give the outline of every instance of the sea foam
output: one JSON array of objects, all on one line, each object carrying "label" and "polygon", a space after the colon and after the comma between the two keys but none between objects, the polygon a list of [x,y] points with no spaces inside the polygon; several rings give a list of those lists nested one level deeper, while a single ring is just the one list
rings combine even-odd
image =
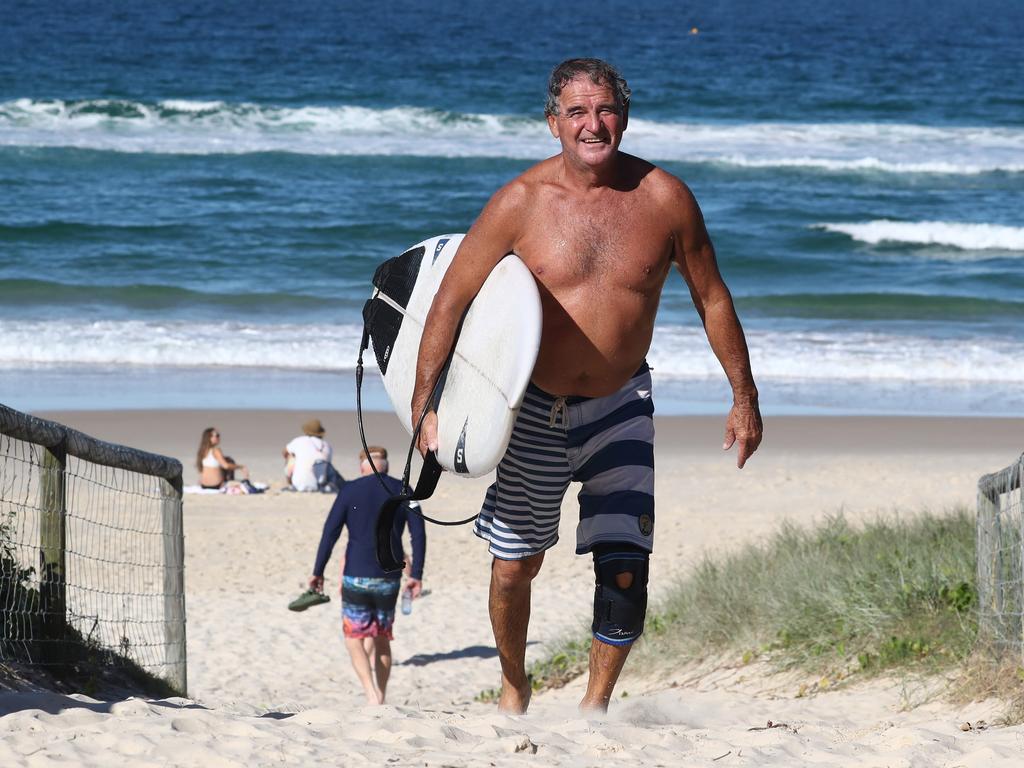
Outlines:
[{"label": "sea foam", "polygon": [[[353,105],[284,107],[264,104],[177,100],[148,103],[125,100],[42,100],[21,98],[0,103],[0,147],[69,147],[115,152],[182,154],[233,154],[279,152],[320,155],[544,158],[558,149],[540,116],[464,113],[416,107],[371,108]],[[713,123],[658,121],[633,117],[622,147],[652,160],[718,164],[752,168],[806,168],[829,172],[972,174],[995,172],[1024,173],[1024,129],[1013,127],[943,127],[882,123]]]},{"label": "sea foam", "polygon": [[992,224],[939,221],[904,222],[888,220],[876,220],[860,223],[819,223],[815,228],[847,235],[855,240],[871,244],[893,243],[948,246],[965,250],[996,250],[1024,252],[1024,227],[1018,227]]},{"label": "sea foam", "polygon": [[[83,322],[0,319],[0,368],[15,369],[57,365],[131,365],[165,367],[236,367],[326,371],[349,375],[354,369],[362,328],[355,324],[292,325],[233,322],[167,322],[135,320]],[[944,338],[858,331],[832,332],[748,330],[747,335],[754,371],[759,379],[834,381],[931,381],[957,383],[987,382],[1024,383],[1024,361],[1018,340],[1001,337]],[[693,379],[722,377],[721,369],[700,327],[658,324],[648,358],[658,377]],[[372,354],[366,354],[367,368],[374,367]]]}]

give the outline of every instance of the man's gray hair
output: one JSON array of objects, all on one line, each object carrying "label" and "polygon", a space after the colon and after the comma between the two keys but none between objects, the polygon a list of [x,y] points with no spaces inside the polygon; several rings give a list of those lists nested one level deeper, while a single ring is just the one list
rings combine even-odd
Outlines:
[{"label": "man's gray hair", "polygon": [[606,85],[612,89],[617,105],[624,110],[628,107],[631,91],[626,82],[616,68],[601,59],[591,58],[577,58],[564,61],[554,68],[549,79],[545,112],[545,116],[559,115],[559,105],[558,100],[564,86],[581,74],[588,76],[594,84]]}]

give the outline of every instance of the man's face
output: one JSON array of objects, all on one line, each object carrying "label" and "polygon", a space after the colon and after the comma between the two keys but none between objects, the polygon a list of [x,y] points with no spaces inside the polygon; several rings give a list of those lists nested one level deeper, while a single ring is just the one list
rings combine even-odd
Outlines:
[{"label": "man's face", "polygon": [[559,114],[547,118],[552,135],[560,140],[564,155],[570,160],[587,167],[594,168],[600,167],[614,158],[626,126],[627,116],[621,106],[616,103],[613,89],[606,84],[594,84],[587,75],[580,75],[564,85],[559,97]]}]

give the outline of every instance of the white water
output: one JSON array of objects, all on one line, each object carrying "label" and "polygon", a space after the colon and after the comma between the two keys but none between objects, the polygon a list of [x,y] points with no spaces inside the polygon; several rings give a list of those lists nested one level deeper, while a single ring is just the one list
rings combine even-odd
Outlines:
[{"label": "white water", "polygon": [[[398,155],[432,157],[498,157],[537,159],[556,153],[557,146],[540,117],[487,114],[465,114],[411,107],[376,109],[354,106],[309,106],[290,108],[256,104],[173,100],[154,103],[100,100],[73,101],[18,99],[0,103],[0,147],[65,147],[117,152],[184,154],[240,154],[258,152],[286,152],[316,155]],[[880,123],[766,123],[732,124],[651,121],[635,117],[631,121],[622,147],[652,160],[715,163],[743,167],[805,167],[829,171],[867,171],[901,173],[975,174],[991,172],[1024,172],[1024,129],[1004,127],[941,127]]]},{"label": "white water", "polygon": [[[40,366],[154,366],[168,369],[206,367],[352,372],[355,364],[362,327],[353,324],[275,325],[231,322],[209,323],[126,321],[85,322],[0,320],[0,369],[19,370]],[[1005,338],[982,337],[937,340],[923,336],[859,332],[820,333],[747,330],[753,366],[758,379],[835,382],[878,381],[907,382],[927,381],[957,383],[998,382],[1024,385],[1024,355],[1021,342]],[[660,377],[690,379],[722,377],[721,369],[698,326],[658,325],[648,359]],[[371,352],[366,354],[367,369],[375,368]],[[4,378],[0,374],[0,396]]]},{"label": "white water", "polygon": [[859,223],[823,223],[815,226],[827,231],[845,234],[856,240],[871,244],[878,244],[883,242],[928,245],[943,245],[965,250],[999,250],[1024,252],[1024,227],[1005,226],[990,224],[938,221],[903,222],[887,220],[877,220]]}]

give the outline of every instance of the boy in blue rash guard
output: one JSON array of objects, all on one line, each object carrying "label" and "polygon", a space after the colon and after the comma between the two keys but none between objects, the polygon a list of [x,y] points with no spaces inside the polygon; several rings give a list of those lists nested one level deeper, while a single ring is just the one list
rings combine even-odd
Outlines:
[{"label": "boy in blue rash guard", "polygon": [[[325,568],[343,528],[348,527],[349,535],[345,558],[342,588],[342,616],[344,640],[355,670],[370,704],[383,704],[391,666],[391,642],[396,603],[402,576],[387,574],[379,568],[375,555],[375,523],[378,510],[388,498],[401,492],[401,481],[388,475],[387,449],[370,445],[368,454],[360,452],[360,478],[347,483],[338,494],[324,526],[309,587],[319,592],[323,592]],[[426,542],[424,521],[404,506],[399,509],[392,534],[397,550],[401,551],[401,538],[407,522],[412,540],[411,574],[406,584],[414,599],[421,594]],[[370,461],[384,477],[385,489],[374,473]]]}]

